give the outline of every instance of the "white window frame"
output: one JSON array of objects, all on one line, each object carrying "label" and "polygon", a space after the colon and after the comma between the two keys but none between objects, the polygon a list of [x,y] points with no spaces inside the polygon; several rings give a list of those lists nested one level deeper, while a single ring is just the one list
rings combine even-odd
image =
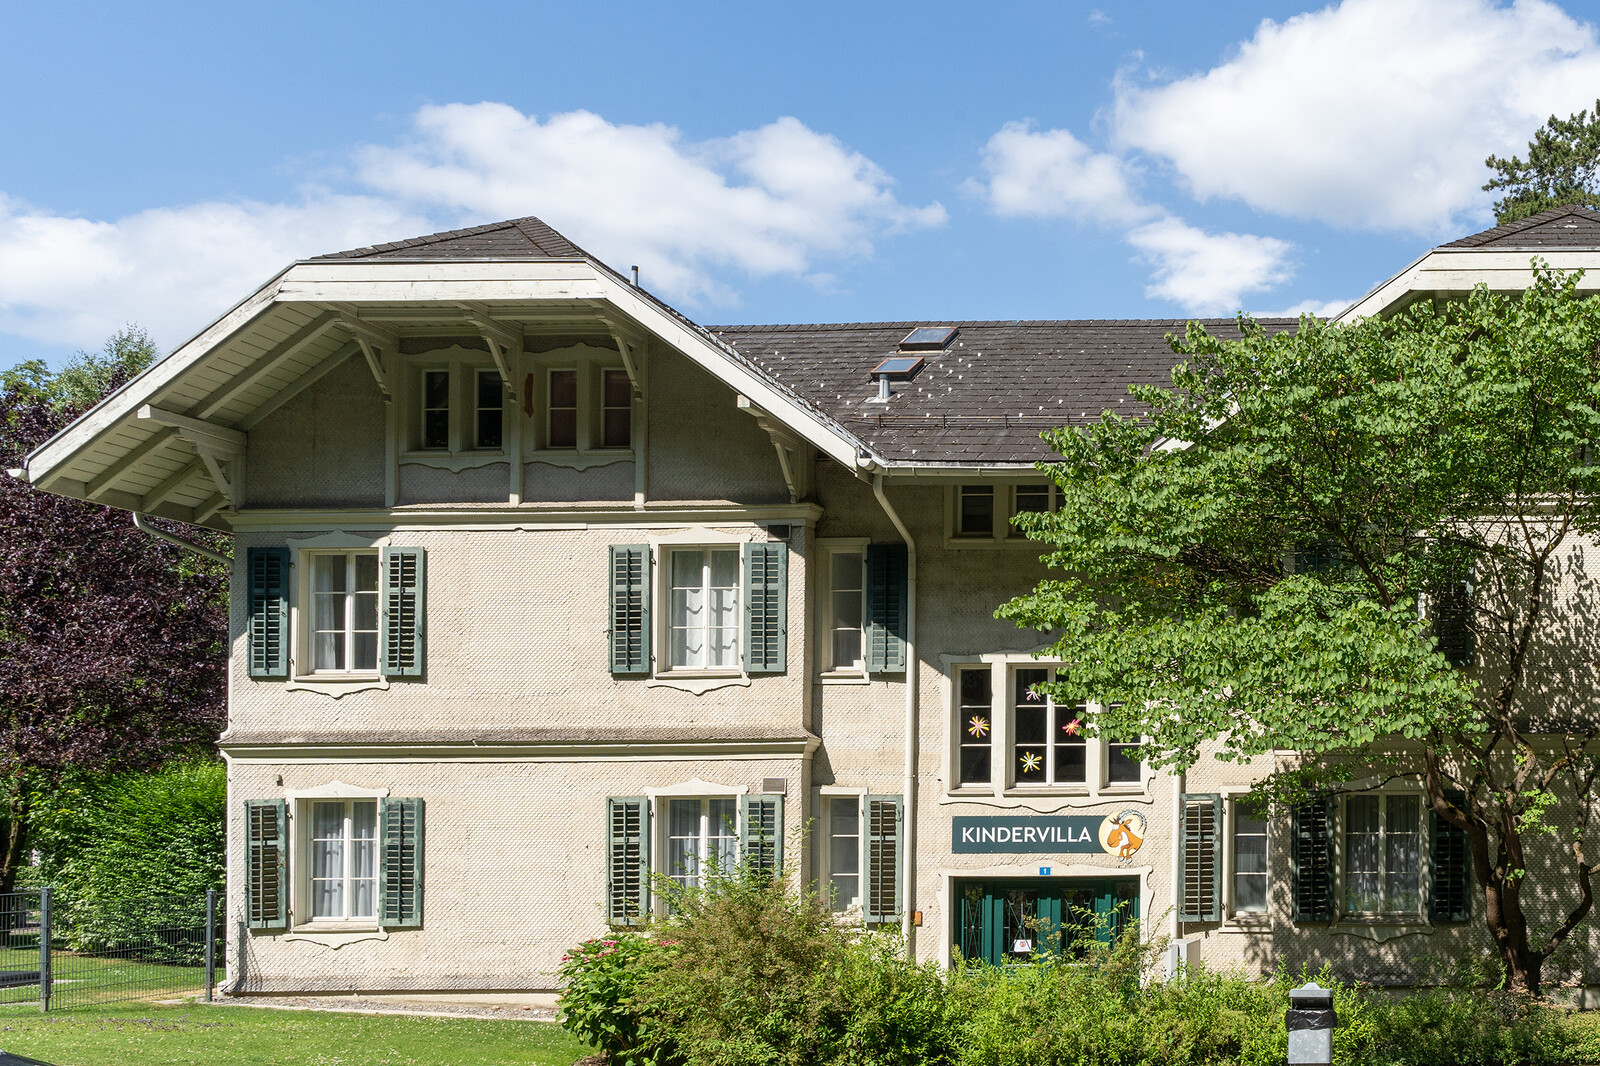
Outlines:
[{"label": "white window frame", "polygon": [[[743,642],[743,613],[748,590],[744,587],[743,540],[704,542],[664,542],[656,546],[658,579],[657,586],[657,637],[661,651],[657,658],[656,675],[681,677],[743,677],[747,675]],[[704,609],[709,623],[710,553],[716,551],[732,551],[736,557],[736,598],[734,608],[734,661],[732,665],[678,665],[673,662],[673,553],[699,551],[702,555],[702,591],[708,595]],[[703,629],[709,636],[709,625]]]},{"label": "white window frame", "polygon": [[[1341,918],[1362,921],[1428,923],[1428,897],[1430,874],[1430,840],[1426,816],[1427,808],[1421,791],[1403,790],[1345,792],[1337,807],[1335,882],[1337,893],[1337,912]],[[1349,905],[1350,884],[1347,869],[1350,845],[1349,801],[1359,798],[1375,798],[1379,800],[1378,863],[1377,873],[1380,908],[1372,911],[1353,911]],[[1389,827],[1389,800],[1395,797],[1410,799],[1417,804],[1417,821],[1415,831],[1417,854],[1416,908],[1402,910],[1388,906],[1387,868]]]},{"label": "white window frame", "polygon": [[[700,883],[706,864],[712,839],[729,839],[723,835],[711,833],[711,802],[718,801],[730,803],[734,814],[731,822],[733,863],[738,864],[744,830],[742,805],[739,793],[680,794],[673,792],[652,796],[650,801],[654,808],[656,830],[652,844],[656,860],[651,869],[662,872],[671,880],[691,890],[696,887],[703,887],[703,883],[692,886],[685,885],[685,878],[692,876]],[[700,804],[699,825],[696,846],[697,867],[695,875],[686,875],[672,868],[670,857],[672,840],[677,839],[671,832],[671,805],[676,802],[691,802]],[[660,902],[664,913],[666,900]]]},{"label": "white window frame", "polygon": [[[296,583],[296,609],[293,613],[295,661],[294,675],[297,679],[318,680],[346,678],[375,678],[381,675],[378,660],[383,608],[381,601],[382,571],[381,549],[377,547],[352,547],[336,549],[299,550],[295,555],[299,573]],[[345,669],[317,670],[314,663],[316,630],[315,573],[319,559],[336,557],[345,559],[347,584],[344,608]],[[358,592],[353,586],[356,557],[369,557],[375,561],[376,583],[372,591],[375,605],[374,660],[370,668],[351,667],[355,631],[353,627],[354,597]]]},{"label": "white window frame", "polygon": [[[1044,486],[1048,489],[1049,507],[1053,511],[1060,506],[1060,488],[1052,481],[1002,482],[967,480],[948,486],[946,499],[945,542],[947,547],[995,547],[1033,544],[1013,524],[1013,518],[1018,512],[1018,491],[1023,488]],[[994,501],[988,533],[961,533],[961,507],[964,490],[969,488],[986,488],[992,490]]]},{"label": "white window frame", "polygon": [[1272,877],[1272,827],[1270,818],[1263,817],[1264,857],[1265,869],[1259,874],[1252,873],[1246,876],[1261,876],[1264,885],[1262,910],[1243,911],[1238,901],[1237,879],[1239,875],[1237,837],[1239,820],[1243,813],[1240,808],[1242,794],[1224,792],[1222,797],[1224,809],[1224,857],[1225,861],[1224,912],[1228,920],[1244,923],[1269,921],[1272,905],[1271,897]]},{"label": "white window frame", "polygon": [[[485,353],[480,357],[466,349],[455,347],[415,357],[405,368],[404,409],[406,414],[401,444],[401,461],[424,461],[463,457],[490,457],[506,455],[512,434],[513,421],[521,415],[509,401],[503,378],[501,392],[501,445],[492,447],[479,447],[477,443],[477,393],[479,376],[484,373],[500,373]],[[426,393],[425,374],[445,372],[449,380],[447,447],[423,447]]]},{"label": "white window frame", "polygon": [[[868,879],[867,855],[866,790],[825,786],[820,791],[822,835],[823,844],[819,857],[819,884],[832,912],[848,920],[861,920]],[[857,889],[854,901],[839,907],[832,894],[833,878],[836,872],[833,868],[833,803],[846,800],[853,801],[856,811],[856,877]]]},{"label": "white window frame", "polygon": [[[823,681],[862,681],[866,680],[865,659],[865,625],[867,614],[866,563],[868,540],[862,538],[818,541],[822,581],[818,582],[818,604],[816,612],[818,638],[816,655]],[[835,612],[834,580],[837,556],[855,554],[860,556],[860,570],[857,579],[861,600],[861,609],[853,625],[858,635],[858,658],[854,663],[841,665],[833,662],[834,643],[833,636],[835,628],[841,628]]]},{"label": "white window frame", "polygon": [[[474,367],[470,375],[472,390],[469,423],[472,452],[504,452],[511,425],[506,408],[507,384],[497,367]],[[484,446],[479,438],[479,421],[481,414],[495,408],[482,405],[479,398],[485,375],[493,375],[499,382],[498,392],[500,420],[500,444]]]},{"label": "white window frame", "polygon": [[[532,456],[548,458],[558,464],[588,455],[626,457],[638,448],[641,432],[639,398],[634,391],[631,374],[629,382],[629,444],[622,446],[604,444],[605,374],[609,371],[628,373],[616,350],[581,344],[529,356],[527,394],[532,426]],[[558,371],[572,371],[575,378],[575,444],[557,447],[551,444],[550,375]]]},{"label": "white window frame", "polygon": [[[304,895],[307,923],[318,925],[347,925],[376,926],[382,901],[378,898],[381,881],[380,870],[378,804],[377,798],[340,798],[318,797],[301,801],[303,816],[301,837],[304,860],[298,886]],[[314,916],[316,871],[314,853],[317,842],[315,809],[318,804],[337,804],[343,807],[341,827],[342,872],[337,880],[341,883],[342,915]],[[372,809],[372,835],[370,839],[372,855],[372,877],[358,879],[353,876],[354,854],[354,808],[356,804],[370,805]],[[352,913],[356,880],[371,880],[372,914]]]},{"label": "white window frame", "polygon": [[[1017,669],[1058,669],[1061,664],[1016,651],[968,656],[942,656],[948,691],[946,703],[947,742],[945,756],[946,791],[953,796],[992,796],[997,798],[1045,795],[1128,796],[1149,796],[1155,774],[1147,761],[1141,760],[1139,778],[1134,782],[1110,782],[1109,777],[1110,742],[1101,737],[1090,736],[1085,739],[1086,782],[1080,783],[1050,784],[1018,783],[1012,762],[1016,749],[1012,694],[1013,678]],[[988,720],[990,731],[990,782],[960,783],[960,741],[972,709],[961,707],[959,672],[974,669],[991,671]],[[1097,701],[1087,701],[1086,710],[1091,717],[1105,707]]]},{"label": "white window frame", "polygon": [[[1010,740],[1005,762],[1009,776],[1008,787],[1020,791],[1073,790],[1087,790],[1093,777],[1095,767],[1089,758],[1088,739],[1084,737],[1084,779],[1080,781],[1068,781],[1058,780],[1056,763],[1057,745],[1054,741],[1055,717],[1058,705],[1052,696],[1044,698],[1043,702],[1046,713],[1046,733],[1044,765],[1046,779],[1041,782],[1028,782],[1017,780],[1021,768],[1016,755],[1020,742],[1016,738],[1018,730],[1016,718],[1018,674],[1025,670],[1041,670],[1046,672],[1046,683],[1055,681],[1056,666],[1044,664],[1008,664],[1004,674],[1008,688],[1005,699]],[[1092,705],[1086,702],[1077,705],[1085,715],[1091,710]]]}]

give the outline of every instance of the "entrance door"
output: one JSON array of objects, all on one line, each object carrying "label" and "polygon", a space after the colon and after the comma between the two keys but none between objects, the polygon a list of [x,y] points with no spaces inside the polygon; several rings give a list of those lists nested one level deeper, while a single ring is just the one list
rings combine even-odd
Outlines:
[{"label": "entrance door", "polygon": [[1136,878],[1038,878],[1026,880],[991,880],[956,882],[958,932],[957,943],[964,960],[982,960],[996,966],[1029,961],[1036,951],[1048,956],[1085,957],[1092,943],[1109,943],[1121,935],[1129,920],[1138,918],[1138,887]]}]

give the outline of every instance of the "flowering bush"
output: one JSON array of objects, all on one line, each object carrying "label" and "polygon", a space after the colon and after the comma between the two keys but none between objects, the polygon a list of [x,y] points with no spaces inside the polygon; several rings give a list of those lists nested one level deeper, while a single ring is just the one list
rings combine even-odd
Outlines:
[{"label": "flowering bush", "polygon": [[666,965],[674,952],[674,941],[654,939],[639,933],[622,932],[586,941],[564,956],[559,971],[564,990],[561,1000],[561,1025],[602,1052],[610,1063],[620,1066],[663,1066],[677,1060],[670,1037],[658,1021],[639,1012],[633,1004],[634,992],[642,979]]}]

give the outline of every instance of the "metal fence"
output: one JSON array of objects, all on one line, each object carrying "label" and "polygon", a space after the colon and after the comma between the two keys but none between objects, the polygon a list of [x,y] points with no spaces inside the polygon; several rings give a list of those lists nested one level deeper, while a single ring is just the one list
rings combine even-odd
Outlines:
[{"label": "metal fence", "polygon": [[40,1010],[201,994],[211,1000],[224,949],[218,925],[217,892],[185,897],[72,898],[50,888],[0,894],[0,1006],[35,1003]]}]

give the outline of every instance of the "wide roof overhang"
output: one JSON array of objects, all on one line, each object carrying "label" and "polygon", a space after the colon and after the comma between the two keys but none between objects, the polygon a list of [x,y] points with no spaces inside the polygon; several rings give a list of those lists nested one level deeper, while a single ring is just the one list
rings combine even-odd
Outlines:
[{"label": "wide roof overhang", "polygon": [[789,432],[851,469],[879,461],[852,435],[697,325],[593,259],[311,260],[292,265],[187,343],[142,373],[26,457],[25,476],[37,487],[59,494],[226,530],[238,498],[237,470],[245,458],[249,432],[288,401],[350,358],[365,361],[381,391],[400,342],[414,337],[476,335],[498,360],[529,335],[610,336],[628,361],[645,341],[666,344],[710,372]]}]

